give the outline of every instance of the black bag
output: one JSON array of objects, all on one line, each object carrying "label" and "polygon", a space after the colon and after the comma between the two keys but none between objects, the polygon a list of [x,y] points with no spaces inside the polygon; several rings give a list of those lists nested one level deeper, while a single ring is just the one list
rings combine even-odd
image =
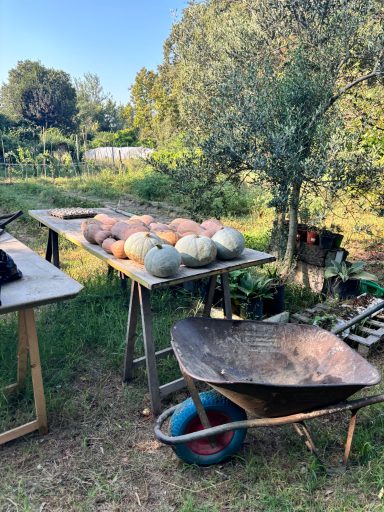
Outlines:
[{"label": "black bag", "polygon": [[[22,273],[17,267],[15,263],[11,257],[4,251],[0,249],[0,293],[2,284],[4,284],[14,280],[22,278]],[[1,299],[0,304],[1,306]]]}]

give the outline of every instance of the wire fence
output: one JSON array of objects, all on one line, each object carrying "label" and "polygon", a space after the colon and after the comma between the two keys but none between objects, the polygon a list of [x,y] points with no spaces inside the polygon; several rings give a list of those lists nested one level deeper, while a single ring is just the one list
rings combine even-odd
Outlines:
[{"label": "wire fence", "polygon": [[0,163],[0,181],[12,182],[12,180],[17,180],[22,179],[27,180],[33,178],[49,178],[53,179],[61,177],[72,177],[91,176],[99,174],[102,170],[107,168],[117,173],[126,172],[129,165],[119,161],[119,165],[111,165],[111,163],[90,161],[78,162],[72,162],[69,164],[64,164],[60,162],[50,162],[16,163]]}]

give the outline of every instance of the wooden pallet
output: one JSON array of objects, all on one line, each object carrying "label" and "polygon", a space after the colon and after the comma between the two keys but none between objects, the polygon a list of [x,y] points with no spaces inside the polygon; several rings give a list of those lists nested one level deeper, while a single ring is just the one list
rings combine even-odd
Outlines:
[{"label": "wooden pallet", "polygon": [[[367,356],[372,348],[384,341],[384,312],[374,313],[374,314],[355,326],[354,325],[354,330],[349,333],[347,337],[343,338],[348,344],[357,349],[361,355]],[[331,314],[333,313],[331,305],[325,304],[318,304],[312,308],[307,308],[302,312],[291,315],[290,322],[297,323],[312,324],[316,316],[325,313]]]}]

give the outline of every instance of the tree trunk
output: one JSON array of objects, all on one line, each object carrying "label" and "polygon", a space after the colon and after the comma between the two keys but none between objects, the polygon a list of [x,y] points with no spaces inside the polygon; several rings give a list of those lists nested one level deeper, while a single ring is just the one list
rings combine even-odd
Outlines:
[{"label": "tree trunk", "polygon": [[284,268],[287,273],[291,269],[296,248],[296,241],[298,221],[298,210],[300,198],[301,182],[294,182],[292,188],[289,206],[289,227],[287,244],[284,259]]}]

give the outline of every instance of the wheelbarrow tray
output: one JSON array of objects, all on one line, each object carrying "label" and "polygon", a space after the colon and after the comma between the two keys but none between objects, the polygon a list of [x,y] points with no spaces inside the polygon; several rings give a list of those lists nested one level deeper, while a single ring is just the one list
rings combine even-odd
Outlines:
[{"label": "wheelbarrow tray", "polygon": [[265,322],[221,320],[201,318],[187,318],[176,323],[172,330],[172,345],[182,372],[196,380],[205,382],[247,411],[260,417],[279,417],[309,411],[341,402],[364,387],[376,384],[380,381],[380,373],[361,356],[335,335],[318,327],[295,324],[278,324]]}]

